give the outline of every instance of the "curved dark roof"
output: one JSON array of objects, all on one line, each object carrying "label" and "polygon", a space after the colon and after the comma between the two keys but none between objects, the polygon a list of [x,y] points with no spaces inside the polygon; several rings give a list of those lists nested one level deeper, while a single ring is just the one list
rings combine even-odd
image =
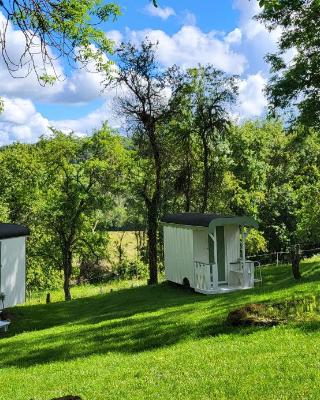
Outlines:
[{"label": "curved dark roof", "polygon": [[178,214],[169,214],[165,216],[161,219],[161,222],[166,223],[182,225],[197,226],[209,227],[209,225],[214,226],[220,226],[232,224],[237,224],[247,226],[257,227],[258,225],[256,221],[253,218],[245,216],[238,216],[226,215],[207,213],[180,213]]},{"label": "curved dark roof", "polygon": [[215,214],[191,213],[168,214],[161,219],[161,222],[168,223],[178,224],[182,225],[201,226],[208,227],[211,222],[215,219],[220,218],[232,218],[232,216]]},{"label": "curved dark roof", "polygon": [[0,223],[0,239],[14,238],[15,237],[27,236],[31,233],[30,232],[29,228],[26,227],[21,225],[16,224],[4,223]]}]

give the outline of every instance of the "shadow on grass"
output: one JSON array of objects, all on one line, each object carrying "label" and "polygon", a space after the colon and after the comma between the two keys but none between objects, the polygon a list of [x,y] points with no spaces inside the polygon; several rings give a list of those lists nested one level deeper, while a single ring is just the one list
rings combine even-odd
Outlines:
[{"label": "shadow on grass", "polygon": [[[292,287],[296,289],[300,284],[295,283],[291,277],[289,268],[285,266],[274,268],[267,268],[263,271],[266,276],[265,285],[252,290],[235,292],[210,297],[193,293],[165,283],[155,286],[126,289],[108,294],[74,300],[68,304],[64,302],[40,305],[17,307],[12,310],[15,319],[8,334],[4,336],[0,350],[0,366],[26,367],[51,362],[76,359],[96,354],[106,354],[112,352],[131,354],[169,346],[188,339],[209,337],[223,334],[234,335],[247,335],[262,328],[235,328],[227,326],[224,322],[228,311],[244,304],[261,299],[272,298],[274,293]],[[309,263],[303,283],[315,281],[320,278],[320,272],[316,263]],[[316,325],[310,325],[310,332]]]}]

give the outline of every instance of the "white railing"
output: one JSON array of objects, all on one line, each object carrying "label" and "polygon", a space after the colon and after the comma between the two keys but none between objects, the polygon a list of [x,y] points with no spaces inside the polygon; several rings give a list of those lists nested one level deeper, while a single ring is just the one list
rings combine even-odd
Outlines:
[{"label": "white railing", "polygon": [[242,260],[238,260],[240,261],[234,262],[229,264],[229,285],[235,287],[239,286],[245,288],[254,287],[254,262],[246,260],[245,265]]},{"label": "white railing", "polygon": [[213,293],[218,291],[218,272],[216,264],[209,263],[205,263],[198,261],[194,261],[194,269],[195,277],[194,275],[195,286],[195,290],[205,293]]}]

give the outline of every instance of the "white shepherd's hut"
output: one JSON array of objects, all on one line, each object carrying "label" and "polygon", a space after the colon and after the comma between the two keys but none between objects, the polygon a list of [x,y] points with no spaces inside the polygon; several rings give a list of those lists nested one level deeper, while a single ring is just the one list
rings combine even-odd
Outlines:
[{"label": "white shepherd's hut", "polygon": [[175,283],[187,285],[201,293],[208,294],[251,288],[254,286],[254,262],[246,260],[245,243],[246,237],[250,228],[257,228],[258,224],[252,217],[227,216],[212,214],[191,213],[169,214],[162,218],[164,233],[164,258],[166,279]]},{"label": "white shepherd's hut", "polygon": [[[29,234],[29,229],[23,226],[14,224],[0,223],[0,293],[5,294],[4,306],[5,308],[14,306],[23,303],[25,300],[25,258],[26,238]],[[0,309],[2,305],[0,301]]]}]

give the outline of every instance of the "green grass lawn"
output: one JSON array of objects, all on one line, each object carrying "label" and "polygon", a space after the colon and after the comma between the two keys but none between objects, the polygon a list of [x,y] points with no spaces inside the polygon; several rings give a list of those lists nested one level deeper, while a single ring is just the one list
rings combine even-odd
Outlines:
[{"label": "green grass lawn", "polygon": [[185,291],[165,283],[151,287],[143,286],[118,290],[84,298],[85,288],[81,296],[69,303],[59,301],[49,304],[31,304],[13,309],[14,320],[7,335],[0,335],[0,400],[46,400],[68,394],[80,395],[84,400],[131,399],[320,399],[320,320],[315,315],[302,321],[270,328],[232,328],[223,323],[229,311],[246,303],[265,301],[279,301],[296,296],[318,295],[320,287],[320,260],[312,259],[303,263],[303,280],[298,284],[292,280],[289,266],[267,267],[263,271],[264,285],[255,289],[208,297]]}]

